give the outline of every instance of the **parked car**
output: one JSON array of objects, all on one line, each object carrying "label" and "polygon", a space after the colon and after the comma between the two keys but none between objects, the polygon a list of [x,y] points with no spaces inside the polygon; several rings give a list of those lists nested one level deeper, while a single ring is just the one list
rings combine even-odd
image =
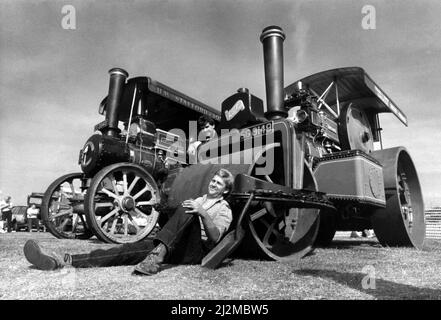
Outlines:
[{"label": "parked car", "polygon": [[[12,218],[13,230],[17,231],[24,230],[29,231],[28,228],[27,211],[28,207],[26,206],[14,206],[12,209]],[[40,230],[44,230],[44,226],[42,224],[40,220],[39,221],[38,225]]]}]

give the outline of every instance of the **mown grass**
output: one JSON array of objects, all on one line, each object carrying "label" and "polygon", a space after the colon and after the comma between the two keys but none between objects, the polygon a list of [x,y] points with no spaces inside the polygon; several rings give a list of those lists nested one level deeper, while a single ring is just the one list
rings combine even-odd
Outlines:
[{"label": "mown grass", "polygon": [[[227,261],[218,270],[208,270],[198,266],[176,266],[163,271],[155,276],[143,277],[132,275],[133,266],[82,269],[66,268],[56,271],[42,271],[34,269],[25,259],[22,250],[23,246],[27,239],[34,238],[46,249],[61,254],[65,252],[80,253],[93,249],[111,246],[94,240],[64,240],[56,239],[48,233],[23,233],[0,234],[0,299],[113,299],[117,300],[132,299],[258,299],[405,299],[441,299],[441,274],[439,270],[441,259],[441,241],[427,241],[423,250],[404,248],[382,248],[375,239],[358,239],[342,238],[335,240],[330,248],[318,248],[310,255],[298,261],[289,263],[236,259]],[[363,289],[362,283],[369,273],[375,280],[375,289],[371,288]],[[367,284],[374,285],[371,279]]]}]

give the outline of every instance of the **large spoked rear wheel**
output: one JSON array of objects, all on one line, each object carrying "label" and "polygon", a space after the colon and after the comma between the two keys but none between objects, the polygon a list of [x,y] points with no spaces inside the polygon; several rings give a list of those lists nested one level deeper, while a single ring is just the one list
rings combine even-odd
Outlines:
[{"label": "large spoked rear wheel", "polygon": [[[280,261],[291,261],[301,258],[313,250],[313,246],[319,227],[319,209],[293,208],[288,208],[280,206],[271,202],[259,202],[253,207],[248,216],[248,227],[250,232],[248,233],[244,243],[239,250],[246,254],[247,252],[251,254]],[[276,166],[272,172],[268,174],[258,174],[257,168],[259,168],[259,159],[255,166],[249,172],[249,174],[263,180],[274,183],[284,185],[284,178],[283,165]],[[304,171],[303,188],[316,191],[317,187],[312,172],[308,166],[304,163]],[[274,152],[275,159],[279,158],[277,153],[282,152],[281,148],[276,146]],[[265,152],[261,157],[266,157]]]},{"label": "large spoked rear wheel", "polygon": [[410,156],[404,147],[398,147],[374,152],[370,154],[381,162],[383,166],[384,181],[384,185],[386,196],[386,208],[376,210],[372,216],[372,224],[376,235],[380,243],[384,246],[409,246],[421,249],[423,245],[425,237],[425,220],[423,199],[417,174],[413,163]]},{"label": "large spoked rear wheel", "polygon": [[93,232],[89,229],[85,220],[84,211],[84,192],[81,188],[82,182],[81,180],[83,173],[72,173],[60,177],[51,184],[46,191],[42,199],[41,214],[42,219],[48,231],[57,238],[72,239],[87,239],[93,236]]},{"label": "large spoked rear wheel", "polygon": [[96,236],[103,241],[111,243],[131,243],[139,241],[147,237],[152,231],[156,225],[159,217],[159,212],[152,207],[160,202],[160,194],[156,183],[152,176],[142,167],[138,165],[130,163],[118,163],[104,168],[96,174],[92,181],[85,198],[86,219]]}]

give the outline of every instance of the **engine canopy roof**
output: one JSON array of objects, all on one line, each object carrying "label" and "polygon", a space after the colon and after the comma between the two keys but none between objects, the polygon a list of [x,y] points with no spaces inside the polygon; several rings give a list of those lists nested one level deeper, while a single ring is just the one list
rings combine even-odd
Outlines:
[{"label": "engine canopy roof", "polygon": [[303,78],[293,83],[285,88],[285,94],[290,95],[296,90],[298,81],[301,81],[304,87],[311,89],[319,96],[326,91],[332,83],[337,89],[332,91],[338,92],[338,95],[330,92],[324,99],[331,108],[338,113],[337,106],[337,95],[338,97],[338,102],[341,103],[353,101],[357,101],[357,106],[366,109],[366,111],[378,113],[385,113],[390,112],[394,114],[404,125],[408,126],[407,117],[379,86],[373,80],[361,67],[345,67],[319,72]]}]

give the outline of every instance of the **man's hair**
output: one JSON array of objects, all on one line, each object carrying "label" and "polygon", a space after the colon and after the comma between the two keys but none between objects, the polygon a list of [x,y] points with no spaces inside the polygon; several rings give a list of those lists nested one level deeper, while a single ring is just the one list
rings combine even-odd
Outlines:
[{"label": "man's hair", "polygon": [[198,124],[200,128],[203,128],[208,122],[211,125],[215,125],[215,123],[214,119],[210,117],[205,115],[201,115],[198,120]]},{"label": "man's hair", "polygon": [[222,178],[225,183],[225,190],[228,192],[224,195],[227,196],[231,193],[234,183],[234,177],[232,173],[229,170],[221,168],[213,175],[217,175]]}]

